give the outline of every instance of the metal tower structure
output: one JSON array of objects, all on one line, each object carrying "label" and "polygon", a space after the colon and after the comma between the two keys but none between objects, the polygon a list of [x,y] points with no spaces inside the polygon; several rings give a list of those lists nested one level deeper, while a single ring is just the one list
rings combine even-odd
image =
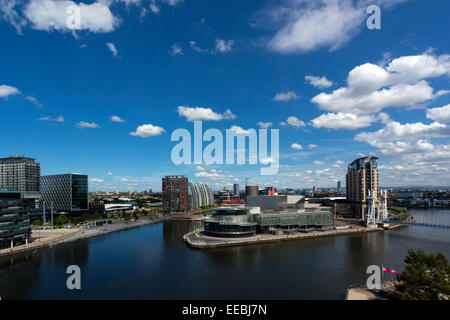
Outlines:
[{"label": "metal tower structure", "polygon": [[368,204],[366,220],[366,226],[375,225],[376,225],[376,211],[375,200],[374,191],[369,189],[368,192],[367,200]]},{"label": "metal tower structure", "polygon": [[387,189],[383,190],[385,191],[381,190],[381,206],[382,220],[386,220],[388,217],[387,200]]}]

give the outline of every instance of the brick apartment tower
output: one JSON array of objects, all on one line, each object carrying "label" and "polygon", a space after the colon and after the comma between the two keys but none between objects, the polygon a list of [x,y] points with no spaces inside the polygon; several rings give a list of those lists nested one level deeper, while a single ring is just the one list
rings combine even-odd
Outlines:
[{"label": "brick apartment tower", "polygon": [[367,213],[368,204],[367,199],[369,189],[374,191],[375,202],[377,218],[380,219],[380,203],[379,199],[380,195],[379,180],[379,174],[377,166],[378,157],[364,157],[354,160],[348,167],[348,171],[346,177],[346,191],[347,201],[354,203],[355,213],[355,217],[364,219]]},{"label": "brick apartment tower", "polygon": [[163,207],[165,211],[169,213],[174,212],[185,212],[189,211],[188,186],[188,179],[184,176],[167,176],[162,179],[162,193]]}]

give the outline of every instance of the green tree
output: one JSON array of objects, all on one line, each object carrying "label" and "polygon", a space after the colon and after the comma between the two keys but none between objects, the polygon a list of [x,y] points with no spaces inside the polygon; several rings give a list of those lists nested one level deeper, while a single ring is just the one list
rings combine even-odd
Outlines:
[{"label": "green tree", "polygon": [[62,225],[70,223],[70,219],[66,216],[64,215],[60,215],[55,218],[54,223],[56,225]]},{"label": "green tree", "polygon": [[438,300],[450,297],[450,283],[448,278],[450,274],[450,267],[447,258],[440,252],[436,254],[431,253],[427,255],[420,249],[416,252],[413,250],[409,250],[405,262],[405,268],[403,273],[397,277],[399,281],[397,288],[400,299],[409,300]]}]

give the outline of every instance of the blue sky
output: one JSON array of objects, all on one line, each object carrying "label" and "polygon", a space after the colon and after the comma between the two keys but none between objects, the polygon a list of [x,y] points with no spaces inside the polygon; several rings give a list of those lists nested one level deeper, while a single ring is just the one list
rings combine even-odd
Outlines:
[{"label": "blue sky", "polygon": [[[0,0],[0,27],[2,48],[0,55],[1,156],[23,154],[36,158],[42,165],[42,174],[78,172],[90,175],[90,190],[161,190],[161,176],[169,174],[185,174],[192,180],[211,184],[216,189],[236,183],[244,184],[245,178],[257,178],[261,185],[298,188],[335,186],[337,180],[345,181],[346,165],[361,155],[379,156],[382,185],[448,185],[450,156],[449,39],[448,35],[450,6],[446,0],[425,1],[305,0],[275,1],[112,0],[82,1],[32,0]],[[173,165],[170,155],[175,143],[169,139],[176,128],[194,129],[189,117],[203,120],[203,129],[216,128],[225,133],[228,128],[256,129],[264,123],[280,131],[280,170],[276,176],[260,176],[260,165]],[[381,30],[369,30],[366,26],[367,6],[375,3],[381,7]],[[81,24],[77,30],[67,29],[68,8],[72,4],[81,10]]]}]

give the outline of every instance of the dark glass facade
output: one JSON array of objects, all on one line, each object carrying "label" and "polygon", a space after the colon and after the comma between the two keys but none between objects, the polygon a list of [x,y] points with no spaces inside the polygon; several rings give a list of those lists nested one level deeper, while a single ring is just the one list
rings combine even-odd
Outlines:
[{"label": "dark glass facade", "polygon": [[30,237],[31,234],[29,212],[35,208],[35,199],[26,198],[22,198],[21,193],[15,192],[8,192],[6,193],[0,192],[0,249],[8,248],[12,245],[14,246],[21,245],[26,243],[26,239]]},{"label": "dark glass facade", "polygon": [[47,203],[47,208],[49,208],[51,202],[53,201],[54,209],[60,212],[66,212],[70,213],[75,212],[85,211],[89,210],[88,189],[88,176],[79,174],[61,174],[57,175],[41,176],[41,190],[42,200]]}]

